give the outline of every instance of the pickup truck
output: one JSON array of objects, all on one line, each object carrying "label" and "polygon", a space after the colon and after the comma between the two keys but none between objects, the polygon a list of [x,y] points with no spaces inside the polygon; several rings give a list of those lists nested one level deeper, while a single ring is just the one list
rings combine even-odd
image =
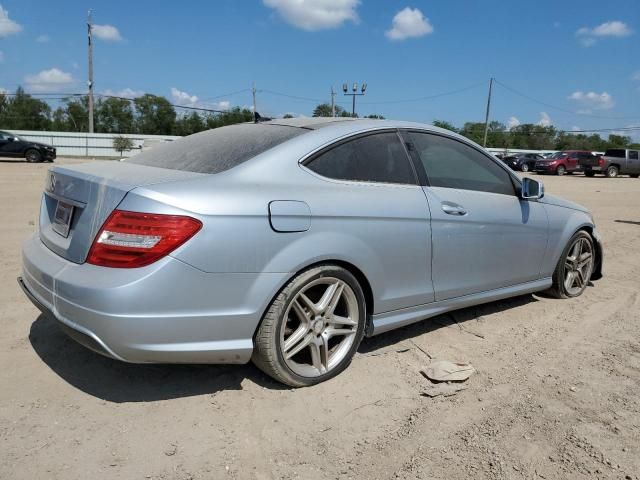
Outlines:
[{"label": "pickup truck", "polygon": [[626,174],[637,179],[640,175],[640,151],[631,149],[608,149],[603,156],[590,158],[581,159],[580,164],[586,176],[592,177],[597,173],[601,173],[610,178],[614,178],[621,174]]}]

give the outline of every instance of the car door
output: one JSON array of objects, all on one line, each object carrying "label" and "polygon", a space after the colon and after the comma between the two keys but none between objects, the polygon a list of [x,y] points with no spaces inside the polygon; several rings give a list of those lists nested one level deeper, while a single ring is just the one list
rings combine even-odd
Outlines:
[{"label": "car door", "polygon": [[477,148],[451,137],[418,131],[408,131],[403,133],[410,146],[412,156],[423,177],[423,189],[428,201],[431,214],[432,246],[432,280],[437,301],[533,281],[540,278],[541,264],[547,243],[548,222],[545,208],[537,202],[519,199],[513,177],[503,167]]},{"label": "car door", "polygon": [[[340,253],[364,272],[371,285],[375,300],[375,314],[433,302],[434,298],[431,270],[431,237],[429,211],[426,200],[407,152],[396,130],[364,133],[338,142],[305,161],[304,167],[328,181],[321,188],[309,191],[307,199],[312,215],[310,232],[314,235],[326,230],[331,237],[342,238],[335,253]],[[308,255],[315,255],[311,241],[307,247]],[[357,239],[358,248],[354,249],[353,239]]]},{"label": "car door", "polygon": [[628,150],[628,158],[626,167],[626,171],[624,173],[632,174],[632,175],[636,174],[640,174],[640,165],[639,150]]},{"label": "car door", "polygon": [[0,157],[4,157],[11,156],[10,151],[10,147],[9,134],[8,134],[4,132],[0,132]]}]

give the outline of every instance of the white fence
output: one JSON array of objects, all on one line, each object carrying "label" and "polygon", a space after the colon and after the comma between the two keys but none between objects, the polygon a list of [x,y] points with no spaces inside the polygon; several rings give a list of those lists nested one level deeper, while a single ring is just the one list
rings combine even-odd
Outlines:
[{"label": "white fence", "polygon": [[[5,130],[26,140],[50,145],[56,148],[58,156],[105,157],[112,157],[131,156],[151,146],[181,138],[177,136],[122,134],[111,134],[68,132]],[[134,146],[132,150],[126,151],[121,154],[113,148],[113,138],[120,136],[132,139]]]}]

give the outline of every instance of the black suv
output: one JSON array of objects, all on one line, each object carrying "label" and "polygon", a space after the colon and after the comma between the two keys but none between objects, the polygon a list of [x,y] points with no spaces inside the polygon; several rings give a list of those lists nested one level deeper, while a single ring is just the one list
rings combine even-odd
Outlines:
[{"label": "black suv", "polygon": [[11,157],[24,158],[29,162],[53,161],[56,157],[56,149],[48,145],[22,139],[16,135],[5,131],[0,131],[0,157]]}]

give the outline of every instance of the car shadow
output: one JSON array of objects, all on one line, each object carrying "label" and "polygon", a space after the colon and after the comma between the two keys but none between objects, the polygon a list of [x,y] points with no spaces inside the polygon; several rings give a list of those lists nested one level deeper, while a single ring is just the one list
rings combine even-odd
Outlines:
[{"label": "car shadow", "polygon": [[485,315],[489,315],[529,304],[539,300],[532,293],[516,297],[457,310],[423,320],[413,324],[372,337],[365,338],[357,351],[361,354],[367,354],[396,345],[400,343],[437,330],[441,328],[453,326],[460,328],[473,335],[484,338],[480,333],[467,329],[470,323]]},{"label": "car shadow", "polygon": [[37,355],[59,376],[68,383],[88,394],[106,401],[118,403],[155,401],[217,393],[224,390],[242,390],[242,383],[245,379],[266,388],[277,390],[288,388],[269,377],[251,364],[243,365],[186,365],[152,364],[130,364],[108,358],[93,352],[73,341],[61,330],[55,321],[44,315],[40,315],[32,324],[29,335],[30,342]]}]

